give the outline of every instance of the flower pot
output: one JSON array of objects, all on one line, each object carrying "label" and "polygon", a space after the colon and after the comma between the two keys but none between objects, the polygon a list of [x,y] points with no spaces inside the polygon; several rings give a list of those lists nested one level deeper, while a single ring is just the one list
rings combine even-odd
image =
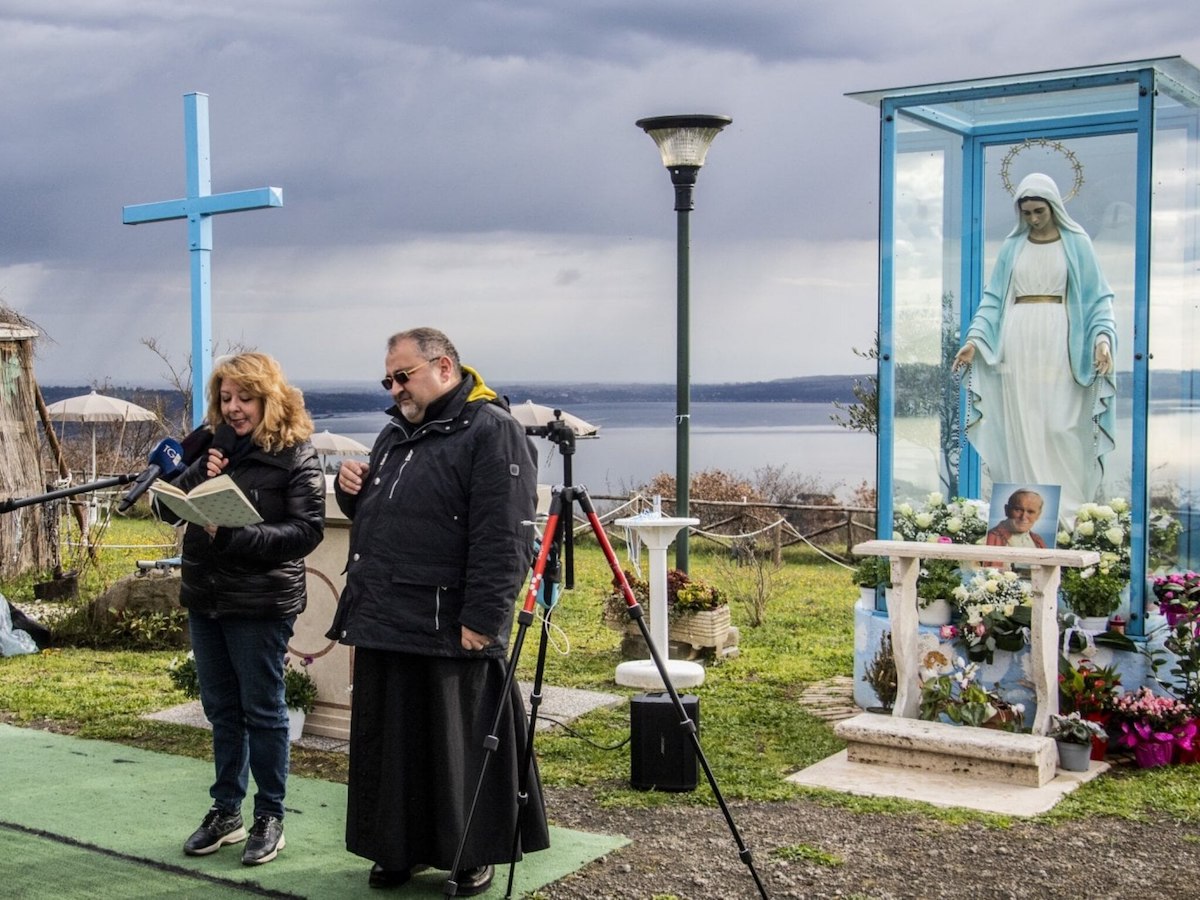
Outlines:
[{"label": "flower pot", "polygon": [[1198,734],[1200,730],[1200,719],[1191,719],[1172,730],[1175,736],[1173,760],[1174,764],[1194,764],[1200,761],[1200,738]]},{"label": "flower pot", "polygon": [[953,608],[947,600],[941,599],[926,600],[918,598],[918,620],[921,625],[939,626],[949,624],[952,618]]},{"label": "flower pot", "polygon": [[[1103,738],[1093,736],[1091,740],[1091,759],[1102,761],[1106,758],[1108,741]],[[1097,722],[1108,731],[1110,718],[1110,714],[1105,712],[1084,713],[1083,718],[1087,720]]]},{"label": "flower pot", "polygon": [[1174,742],[1146,741],[1133,746],[1134,759],[1140,768],[1148,768],[1169,765],[1172,761],[1174,750]]},{"label": "flower pot", "polygon": [[668,621],[669,640],[690,644],[695,647],[708,647],[720,649],[725,645],[731,625],[731,613],[728,605],[723,605],[713,610],[705,610],[682,615]]},{"label": "flower pot", "polygon": [[1168,626],[1172,628],[1186,617],[1187,613],[1187,608],[1181,604],[1170,603],[1160,606],[1160,610],[1166,619]]},{"label": "flower pot", "polygon": [[1066,771],[1083,772],[1089,769],[1092,749],[1090,743],[1075,743],[1057,739],[1057,744],[1060,768]]},{"label": "flower pot", "polygon": [[1105,632],[1108,626],[1108,616],[1092,616],[1090,617],[1078,617],[1078,627],[1082,630],[1093,634]]},{"label": "flower pot", "polygon": [[306,717],[306,713],[302,710],[297,708],[288,708],[288,716],[289,722],[288,726],[289,736],[289,742],[297,742],[302,736]]},{"label": "flower pot", "polygon": [[1195,764],[1200,761],[1200,745],[1193,745],[1192,750],[1187,750],[1178,744],[1173,744],[1174,750],[1172,760],[1173,764]]}]

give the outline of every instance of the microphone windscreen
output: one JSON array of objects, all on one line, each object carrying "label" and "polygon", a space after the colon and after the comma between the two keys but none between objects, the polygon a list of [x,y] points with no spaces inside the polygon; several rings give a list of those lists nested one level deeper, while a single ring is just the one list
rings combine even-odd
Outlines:
[{"label": "microphone windscreen", "polygon": [[212,448],[218,450],[224,457],[228,458],[233,451],[237,443],[238,436],[234,428],[226,423],[221,423],[215,430],[213,441]]},{"label": "microphone windscreen", "polygon": [[206,427],[198,427],[181,440],[185,463],[189,464],[207,452],[212,443],[213,433]]},{"label": "microphone windscreen", "polygon": [[184,470],[183,449],[179,442],[171,438],[164,438],[152,452],[148,461],[152,467],[157,467],[158,472],[155,477],[164,478],[169,480]]}]

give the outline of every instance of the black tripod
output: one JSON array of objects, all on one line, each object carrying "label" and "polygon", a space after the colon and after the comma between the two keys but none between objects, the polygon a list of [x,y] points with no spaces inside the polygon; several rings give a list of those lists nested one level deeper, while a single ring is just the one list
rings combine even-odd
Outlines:
[{"label": "black tripod", "polygon": [[[498,734],[528,628],[533,621],[540,592],[545,599],[542,630],[530,704],[530,719],[520,773],[517,819],[514,823],[513,844],[506,896],[511,897],[517,856],[520,844],[520,820],[528,801],[528,779],[532,770],[534,736],[541,699],[554,586],[559,578],[559,549],[563,544],[571,553],[572,509],[578,503],[593,531],[627,604],[628,615],[637,624],[679,719],[681,727],[688,736],[738,849],[739,858],[747,865],[762,898],[769,896],[754,866],[751,853],[742,839],[702,749],[697,731],[669,677],[667,668],[651,637],[644,613],[627,579],[584,487],[570,485],[570,456],[574,450],[574,432],[557,418],[543,435],[559,444],[564,457],[566,484],[555,487],[544,531],[544,535],[532,572],[524,604],[517,618],[518,628],[513,643],[498,706],[489,735],[484,744],[485,753],[476,789],[456,854],[450,879],[445,883],[445,897],[457,895],[457,877],[462,852],[471,827],[490,758],[499,745]],[[572,557],[568,556],[568,588],[573,584]]]}]

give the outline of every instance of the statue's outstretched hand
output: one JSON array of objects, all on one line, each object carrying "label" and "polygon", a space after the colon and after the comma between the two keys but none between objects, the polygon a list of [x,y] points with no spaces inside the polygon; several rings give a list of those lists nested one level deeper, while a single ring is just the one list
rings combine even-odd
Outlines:
[{"label": "statue's outstretched hand", "polygon": [[1094,364],[1096,372],[1101,375],[1107,375],[1111,373],[1113,368],[1112,358],[1109,344],[1105,341],[1098,341],[1094,350]]},{"label": "statue's outstretched hand", "polygon": [[957,374],[963,371],[972,364],[976,349],[973,343],[968,342],[961,347],[954,357],[951,368],[953,373]]}]

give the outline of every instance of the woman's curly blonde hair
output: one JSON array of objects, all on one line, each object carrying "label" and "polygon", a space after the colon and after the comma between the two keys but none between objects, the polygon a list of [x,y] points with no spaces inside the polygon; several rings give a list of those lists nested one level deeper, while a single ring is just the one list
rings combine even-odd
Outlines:
[{"label": "woman's curly blonde hair", "polygon": [[288,384],[279,363],[268,355],[256,352],[245,352],[218,359],[209,380],[206,422],[214,431],[223,421],[220,406],[221,383],[226,379],[236,382],[247,392],[263,401],[263,417],[251,436],[254,443],[269,452],[293,446],[309,438],[315,430],[311,418],[305,408],[302,391]]}]

